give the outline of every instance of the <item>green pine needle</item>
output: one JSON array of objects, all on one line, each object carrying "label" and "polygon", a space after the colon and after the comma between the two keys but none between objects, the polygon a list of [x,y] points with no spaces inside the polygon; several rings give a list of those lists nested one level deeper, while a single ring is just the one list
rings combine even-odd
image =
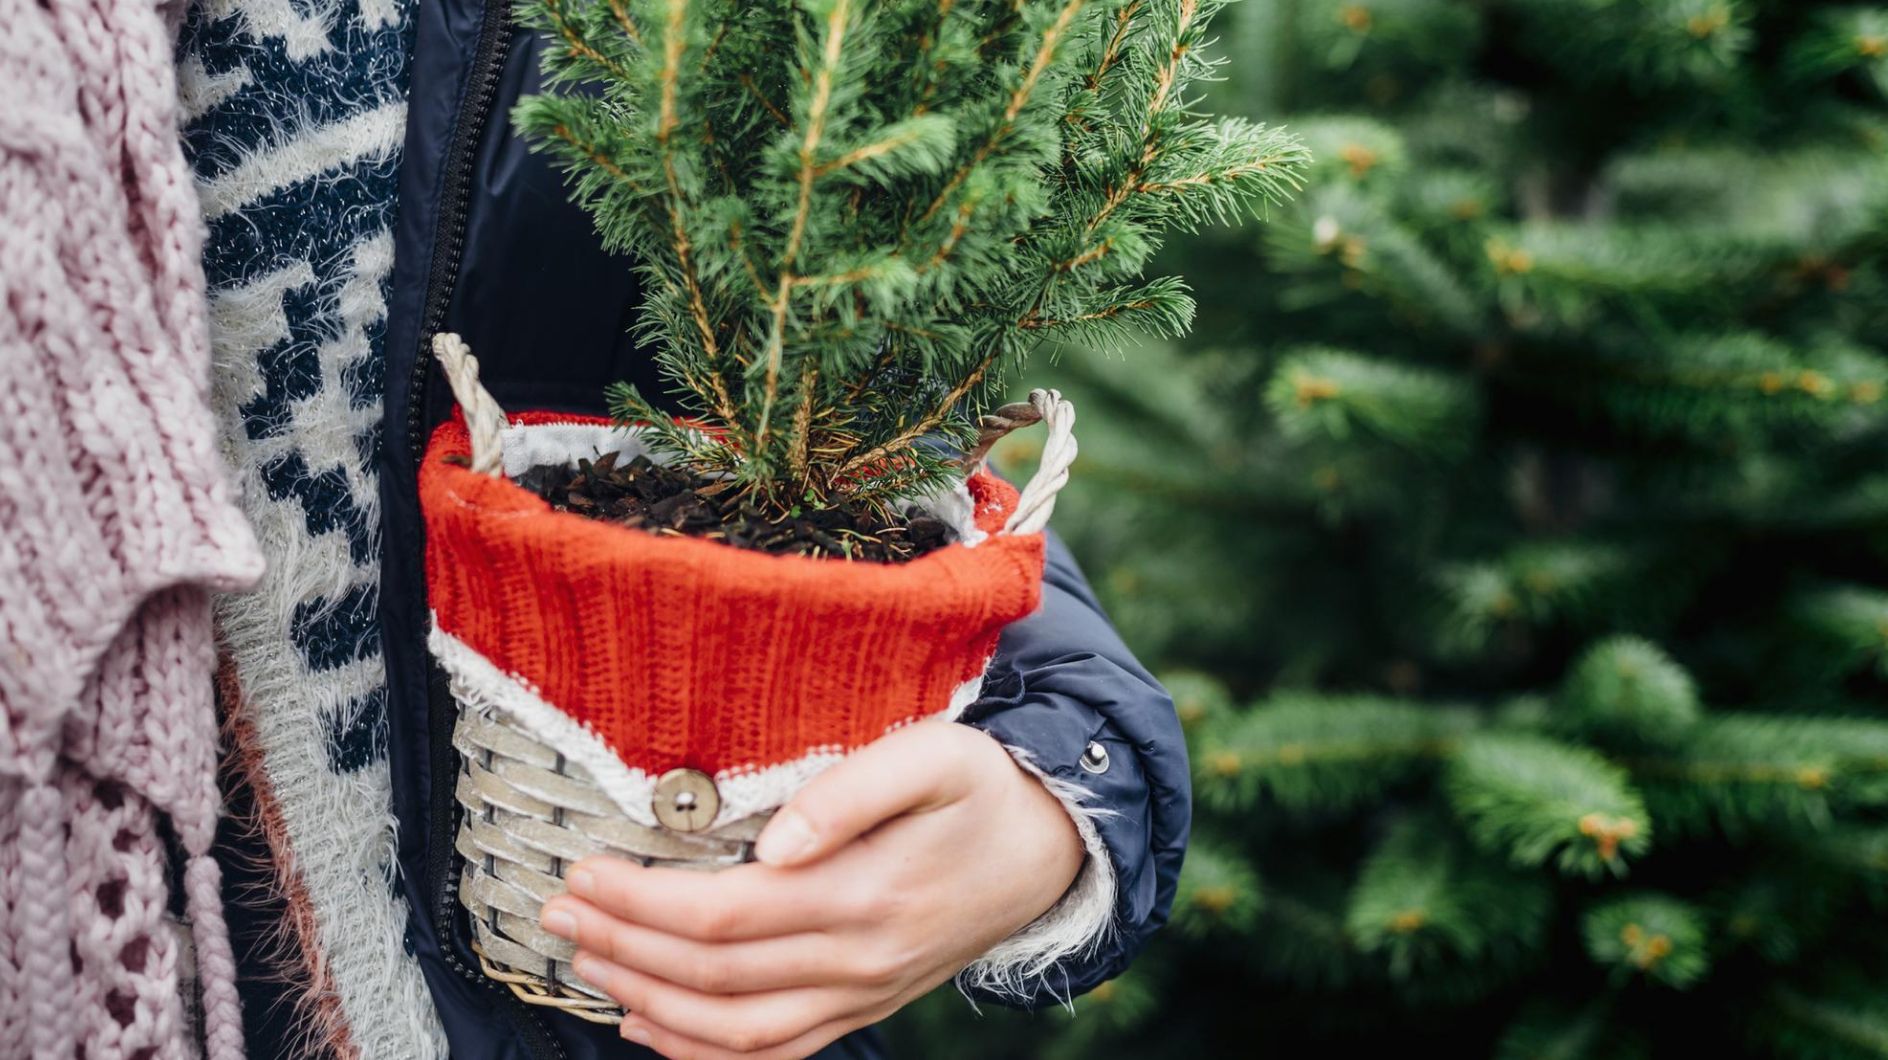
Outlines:
[{"label": "green pine needle", "polygon": [[1340,810],[1375,799],[1391,784],[1429,766],[1453,746],[1468,722],[1460,713],[1384,699],[1281,693],[1262,705],[1203,732],[1193,758],[1198,798],[1206,805],[1227,810],[1250,809],[1263,794],[1288,807]]},{"label": "green pine needle", "polygon": [[1214,935],[1237,936],[1250,932],[1264,901],[1263,891],[1258,877],[1249,864],[1231,848],[1208,837],[1196,835],[1190,844],[1173,905],[1172,922],[1178,930],[1195,937]]},{"label": "green pine needle", "polygon": [[1774,986],[1754,1021],[1758,1038],[1777,1055],[1799,1060],[1882,1060],[1888,1056],[1888,997],[1884,997],[1878,978],[1856,977],[1847,982],[1802,984],[1780,983]]},{"label": "green pine needle", "polygon": [[1505,854],[1517,866],[1532,867],[1552,862],[1562,873],[1595,877],[1606,873],[1623,874],[1629,861],[1650,849],[1651,819],[1623,769],[1591,750],[1527,734],[1488,732],[1468,738],[1451,762],[1444,781],[1450,802],[1475,839],[1487,849]]},{"label": "green pine needle", "polygon": [[1419,815],[1393,825],[1363,864],[1350,897],[1346,928],[1360,949],[1384,955],[1394,979],[1463,975],[1463,965],[1484,963],[1513,964],[1535,950],[1541,942],[1552,906],[1550,891],[1540,877],[1519,873],[1448,841],[1443,822]]},{"label": "green pine needle", "polygon": [[1635,636],[1613,636],[1593,646],[1576,662],[1560,692],[1562,721],[1574,730],[1615,742],[1644,742],[1666,745],[1682,737],[1703,713],[1696,686],[1690,675],[1653,643]]},{"label": "green pine needle", "polygon": [[1296,439],[1321,438],[1338,442],[1350,440],[1354,432],[1441,457],[1459,455],[1473,436],[1480,413],[1475,392],[1463,381],[1439,372],[1413,368],[1336,349],[1310,348],[1285,355],[1265,392],[1265,401],[1285,436]]},{"label": "green pine needle", "polygon": [[1888,806],[1888,720],[1763,714],[1713,716],[1695,727],[1681,745],[1665,753],[1633,759],[1631,766],[1659,818],[1687,832],[1700,833],[1714,826],[1736,835],[1758,826],[1818,830],[1828,828],[1839,814]]},{"label": "green pine needle", "polygon": [[1693,985],[1705,976],[1710,967],[1709,932],[1705,916],[1692,905],[1667,895],[1647,892],[1611,897],[1588,911],[1582,919],[1582,935],[1589,957],[1621,980],[1641,978],[1682,989]]}]

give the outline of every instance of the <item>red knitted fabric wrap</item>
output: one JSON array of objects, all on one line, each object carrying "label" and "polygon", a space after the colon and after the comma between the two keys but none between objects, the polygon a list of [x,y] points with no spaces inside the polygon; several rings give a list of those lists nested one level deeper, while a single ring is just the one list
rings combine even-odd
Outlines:
[{"label": "red knitted fabric wrap", "polygon": [[[1011,485],[982,471],[968,481],[978,527],[991,535],[973,547],[956,543],[901,566],[769,555],[695,538],[660,536],[550,509],[545,501],[512,483],[446,461],[469,456],[469,432],[457,416],[436,430],[421,465],[420,492],[427,532],[426,575],[436,625],[599,735],[626,765],[654,773],[685,765],[713,774],[766,767],[821,750],[849,750],[870,742],[897,724],[942,711],[960,685],[981,675],[1003,627],[1037,608],[1044,560],[1043,536],[999,534],[1018,497]],[[511,417],[514,424],[608,422],[594,418],[530,413]]]}]

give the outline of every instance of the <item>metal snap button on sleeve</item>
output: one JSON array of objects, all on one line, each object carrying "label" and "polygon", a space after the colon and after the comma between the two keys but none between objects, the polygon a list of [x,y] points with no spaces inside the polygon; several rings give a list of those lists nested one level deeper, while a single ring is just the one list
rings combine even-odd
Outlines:
[{"label": "metal snap button on sleeve", "polygon": [[1109,756],[1106,748],[1097,741],[1091,741],[1087,745],[1079,760],[1080,767],[1086,772],[1099,775],[1106,772],[1109,767]]},{"label": "metal snap button on sleeve", "polygon": [[657,779],[652,796],[652,811],[660,825],[679,832],[692,833],[706,829],[714,820],[720,808],[720,797],[713,779],[701,771],[690,768],[677,768],[667,772]]}]

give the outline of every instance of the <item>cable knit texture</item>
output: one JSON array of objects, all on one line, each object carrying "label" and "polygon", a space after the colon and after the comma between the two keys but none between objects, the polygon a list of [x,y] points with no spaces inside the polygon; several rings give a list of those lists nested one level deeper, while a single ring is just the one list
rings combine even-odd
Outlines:
[{"label": "cable knit texture", "polygon": [[[503,478],[479,474],[458,463],[470,454],[464,420],[456,418],[437,429],[422,466],[419,486],[427,525],[427,584],[438,627],[601,737],[627,766],[654,774],[683,765],[715,774],[765,768],[824,751],[862,747],[896,724],[944,711],[960,688],[982,674],[1004,626],[1038,607],[1044,558],[1042,534],[996,535],[1018,498],[1014,487],[984,472],[968,482],[978,526],[991,535],[973,548],[959,543],[899,566],[768,555],[694,538],[659,536],[551,510],[544,500]],[[607,422],[529,413],[513,418],[516,423]]]},{"label": "cable knit texture", "polygon": [[[0,0],[0,75],[7,89],[0,115],[0,486],[0,1057],[242,1057],[241,1027],[215,862],[209,858],[217,812],[209,591],[244,588],[262,572],[256,543],[229,495],[206,402],[208,360],[199,209],[178,144],[169,10],[151,0]],[[182,855],[185,928],[172,919],[163,820]],[[185,996],[193,958],[201,991]]]}]

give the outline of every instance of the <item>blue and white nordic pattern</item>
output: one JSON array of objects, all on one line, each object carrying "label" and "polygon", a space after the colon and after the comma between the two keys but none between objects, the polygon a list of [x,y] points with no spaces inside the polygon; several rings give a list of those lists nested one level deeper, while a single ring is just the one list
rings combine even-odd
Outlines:
[{"label": "blue and white nordic pattern", "polygon": [[312,906],[321,952],[353,1048],[362,1058],[444,1056],[446,1043],[416,963],[404,948],[406,910],[395,885],[386,742],[386,686],[377,630],[378,512],[374,460],[380,437],[385,317],[414,0],[198,0],[183,25],[179,75],[187,154],[195,169],[209,233],[206,249],[216,406],[246,507],[271,564],[256,592],[219,601],[218,621],[301,881]]}]

